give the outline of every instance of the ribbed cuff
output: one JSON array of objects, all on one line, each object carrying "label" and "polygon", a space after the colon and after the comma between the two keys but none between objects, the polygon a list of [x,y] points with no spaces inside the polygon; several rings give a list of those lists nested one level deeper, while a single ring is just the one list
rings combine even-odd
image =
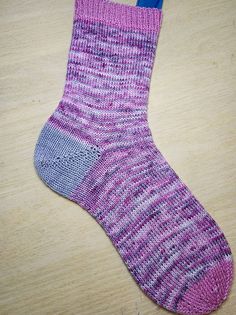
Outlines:
[{"label": "ribbed cuff", "polygon": [[111,25],[115,25],[122,28],[127,28],[135,30],[139,30],[159,32],[160,28],[162,19],[162,10],[154,8],[147,8],[116,3],[108,0],[75,0],[75,18],[82,18],[91,20],[96,21],[100,21],[106,24]]}]

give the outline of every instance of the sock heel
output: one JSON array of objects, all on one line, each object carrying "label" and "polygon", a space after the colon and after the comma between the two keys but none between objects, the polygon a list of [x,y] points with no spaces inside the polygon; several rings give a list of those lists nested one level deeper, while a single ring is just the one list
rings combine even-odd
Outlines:
[{"label": "sock heel", "polygon": [[70,136],[52,126],[47,121],[40,134],[36,146],[34,156],[34,164],[39,176],[51,189],[64,196],[70,199],[70,196],[73,192],[80,184],[93,165],[100,157],[100,151],[97,146],[91,145],[73,138]]}]

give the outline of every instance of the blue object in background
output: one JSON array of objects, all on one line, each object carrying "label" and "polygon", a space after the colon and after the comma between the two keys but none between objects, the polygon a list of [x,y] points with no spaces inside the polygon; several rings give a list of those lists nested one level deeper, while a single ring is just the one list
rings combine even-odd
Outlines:
[{"label": "blue object in background", "polygon": [[156,8],[161,9],[163,4],[163,0],[137,0],[137,2],[136,6],[145,7]]}]

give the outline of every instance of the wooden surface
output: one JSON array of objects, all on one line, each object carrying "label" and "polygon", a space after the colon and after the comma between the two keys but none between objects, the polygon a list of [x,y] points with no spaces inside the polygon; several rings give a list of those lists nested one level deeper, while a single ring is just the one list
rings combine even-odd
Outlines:
[{"label": "wooden surface", "polygon": [[[129,274],[111,243],[99,225],[80,207],[54,193],[41,182],[34,170],[32,157],[36,140],[42,125],[55,108],[62,95],[65,77],[68,50],[71,37],[73,0],[0,0],[1,22],[1,174],[1,211],[0,310],[0,315],[163,315],[169,313],[156,305],[143,294]],[[164,0],[164,19],[152,78],[149,107],[149,119],[155,142],[176,171],[218,223],[227,237],[233,251],[236,255],[236,178],[235,165],[236,143],[235,127],[236,71],[235,60],[236,40],[236,0]],[[234,284],[229,300],[215,314],[236,315],[236,288]],[[122,2],[134,4],[132,0]]]}]

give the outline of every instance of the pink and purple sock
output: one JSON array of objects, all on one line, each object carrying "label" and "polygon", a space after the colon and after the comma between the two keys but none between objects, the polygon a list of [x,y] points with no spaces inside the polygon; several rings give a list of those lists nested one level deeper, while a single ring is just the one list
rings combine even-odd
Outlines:
[{"label": "pink and purple sock", "polygon": [[77,203],[91,214],[103,228],[120,254],[128,269],[142,290],[154,301],[168,310],[182,314],[207,314],[216,309],[227,297],[232,281],[233,270],[232,256],[229,246],[220,228],[170,166],[155,145],[147,122],[147,106],[151,75],[162,18],[162,10],[158,5],[147,8],[144,0],[139,0],[140,6],[134,6],[119,4],[106,0],[76,0],[71,44],[68,59],[66,81],[63,97],[41,131],[35,150],[35,164],[38,174],[49,187],[60,194]]}]

